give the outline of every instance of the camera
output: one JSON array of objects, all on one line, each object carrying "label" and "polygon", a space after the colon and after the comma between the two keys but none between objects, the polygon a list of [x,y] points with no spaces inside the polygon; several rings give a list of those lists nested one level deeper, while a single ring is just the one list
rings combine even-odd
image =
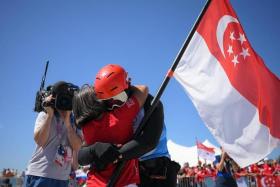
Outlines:
[{"label": "camera", "polygon": [[[35,106],[35,110],[36,112],[40,112],[44,110],[44,107],[51,107],[55,109],[62,110],[72,110],[72,100],[75,93],[75,92],[79,90],[79,87],[71,83],[68,83],[63,81],[59,81],[53,85],[48,86],[46,90],[42,89],[42,90],[37,92],[36,97]],[[49,101],[46,101],[46,98],[51,95],[52,95],[53,99]]]},{"label": "camera", "polygon": [[[63,82],[65,81],[60,81],[54,84],[49,86],[45,89],[44,88],[46,76],[48,68],[49,61],[47,61],[46,64],[44,73],[42,79],[39,91],[36,92],[35,105],[34,110],[35,112],[39,112],[44,111],[44,107],[51,107],[55,109],[62,110],[72,110],[72,99],[74,95],[75,92],[79,90],[79,87],[71,83]],[[52,95],[53,100],[47,101],[46,102],[46,98],[51,95]]]},{"label": "camera", "polygon": [[53,105],[54,107],[54,104],[45,102],[45,98],[49,96],[52,93],[50,92],[51,86],[48,86],[46,90],[45,89],[41,89],[38,91],[37,91],[35,100],[35,104],[34,111],[36,112],[40,112],[44,110],[44,107]]}]

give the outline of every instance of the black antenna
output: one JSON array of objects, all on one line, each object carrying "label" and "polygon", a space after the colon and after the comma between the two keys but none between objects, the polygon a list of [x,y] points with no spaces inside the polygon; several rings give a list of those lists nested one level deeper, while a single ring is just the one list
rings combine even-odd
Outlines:
[{"label": "black antenna", "polygon": [[45,82],[47,72],[48,68],[49,62],[48,60],[46,63],[44,75],[43,75],[40,87],[40,91],[44,88]]},{"label": "black antenna", "polygon": [[41,104],[42,103],[44,88],[46,76],[48,68],[49,61],[47,61],[46,64],[44,73],[42,78],[40,88],[38,92],[37,90],[35,101],[35,105],[34,110],[35,112],[39,112],[43,111],[43,108]]}]

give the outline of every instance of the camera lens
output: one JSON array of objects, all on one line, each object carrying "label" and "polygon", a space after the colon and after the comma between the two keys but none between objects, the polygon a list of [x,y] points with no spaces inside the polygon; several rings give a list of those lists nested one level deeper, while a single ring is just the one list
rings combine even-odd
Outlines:
[{"label": "camera lens", "polygon": [[74,97],[66,94],[60,94],[62,95],[57,95],[55,107],[60,110],[72,110],[72,98]]}]

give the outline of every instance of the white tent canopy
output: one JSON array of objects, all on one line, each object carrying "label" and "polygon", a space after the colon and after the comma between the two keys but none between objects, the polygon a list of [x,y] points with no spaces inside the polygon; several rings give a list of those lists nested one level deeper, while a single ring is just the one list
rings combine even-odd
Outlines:
[{"label": "white tent canopy", "polygon": [[[196,166],[198,162],[197,146],[195,145],[190,147],[186,147],[175,143],[171,140],[168,140],[167,144],[170,155],[172,160],[174,160],[177,162],[182,166],[184,165],[184,163],[188,162],[190,166]],[[221,150],[217,147],[211,143],[207,140],[203,141],[205,142],[202,142],[205,146],[214,148],[215,154],[216,155],[217,155],[221,154]],[[203,159],[199,159],[203,162],[201,163],[205,163]],[[212,162],[208,162],[206,163],[210,163]]]}]

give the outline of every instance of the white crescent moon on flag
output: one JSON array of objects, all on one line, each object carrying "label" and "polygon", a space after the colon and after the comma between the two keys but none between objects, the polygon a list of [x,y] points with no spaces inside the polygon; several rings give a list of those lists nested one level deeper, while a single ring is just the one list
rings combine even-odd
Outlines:
[{"label": "white crescent moon on flag", "polygon": [[237,19],[229,15],[223,15],[225,16],[221,17],[218,23],[216,34],[217,39],[218,43],[218,44],[223,55],[225,57],[224,51],[223,42],[224,33],[229,23],[233,22],[238,23],[239,23]]}]

